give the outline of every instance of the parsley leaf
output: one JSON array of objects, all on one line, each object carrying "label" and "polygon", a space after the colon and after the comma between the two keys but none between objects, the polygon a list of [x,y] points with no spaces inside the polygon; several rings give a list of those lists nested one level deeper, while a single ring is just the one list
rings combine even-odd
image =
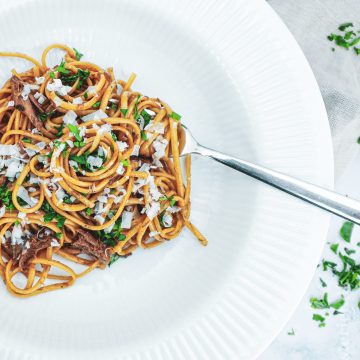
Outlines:
[{"label": "parsley leaf", "polygon": [[91,106],[94,108],[96,108],[100,106],[101,102],[102,101],[98,101],[96,102]]},{"label": "parsley leaf", "polygon": [[61,124],[57,129],[58,131],[56,135],[57,137],[61,137],[63,135],[63,131],[62,131],[64,128],[64,124]]},{"label": "parsley leaf", "polygon": [[327,285],[325,281],[321,278],[319,278],[320,282],[322,286],[323,287],[327,287]]},{"label": "parsley leaf", "polygon": [[179,121],[181,119],[181,115],[180,115],[177,113],[173,111],[170,115],[170,117],[177,121]]},{"label": "parsley leaf", "polygon": [[86,211],[85,211],[88,216],[90,216],[92,212],[92,209],[91,208],[87,208]]},{"label": "parsley leaf", "polygon": [[355,26],[352,24],[354,23],[349,22],[347,23],[342,24],[337,28],[341,31],[345,31],[347,28]]},{"label": "parsley leaf", "polygon": [[74,52],[75,52],[76,58],[79,62],[80,60],[83,56],[83,54],[79,52],[76,48],[73,48]]},{"label": "parsley leaf", "polygon": [[339,245],[338,243],[334,243],[330,245],[330,249],[336,254],[337,254],[337,252]]},{"label": "parsley leaf", "polygon": [[316,321],[320,322],[319,327],[324,327],[325,325],[325,318],[319,314],[313,314],[312,320],[313,319],[315,321]]},{"label": "parsley leaf", "polygon": [[174,196],[170,196],[169,198],[166,194],[164,196],[159,198],[159,200],[163,201],[168,200],[171,207],[173,207],[176,203],[178,201],[174,200]]},{"label": "parsley leaf", "polygon": [[61,74],[68,74],[70,71],[69,70],[65,68],[65,64],[66,64],[64,60],[63,60],[59,66],[54,70],[58,71]]},{"label": "parsley leaf", "polygon": [[80,135],[78,127],[72,124],[68,124],[67,126],[71,132],[75,137],[77,141],[82,141],[82,136]]},{"label": "parsley leaf", "polygon": [[122,166],[126,167],[130,166],[129,160],[127,159],[123,159],[125,160],[120,160],[120,162],[124,165]]},{"label": "parsley leaf", "polygon": [[128,110],[129,109],[120,109],[120,111],[124,117],[126,117]]},{"label": "parsley leaf", "polygon": [[32,143],[32,140],[24,137],[24,138],[21,139],[22,142],[28,143]]},{"label": "parsley leaf", "polygon": [[347,242],[350,242],[351,237],[354,225],[354,223],[348,221],[344,223],[340,230],[340,234],[343,239]]},{"label": "parsley leaf", "polygon": [[331,306],[329,307],[335,308],[333,309],[339,310],[345,303],[345,301],[343,295],[341,295],[341,298],[339,300],[335,301],[329,305]]},{"label": "parsley leaf", "polygon": [[318,299],[314,297],[310,298],[311,307],[315,309],[327,309],[330,307],[328,301],[328,293],[325,293],[323,299]]},{"label": "parsley leaf", "polygon": [[109,267],[121,257],[116,253],[115,253],[110,255],[110,259],[108,265]]},{"label": "parsley leaf", "polygon": [[294,330],[292,327],[291,332],[290,330],[287,334],[290,336],[294,336],[295,334]]}]

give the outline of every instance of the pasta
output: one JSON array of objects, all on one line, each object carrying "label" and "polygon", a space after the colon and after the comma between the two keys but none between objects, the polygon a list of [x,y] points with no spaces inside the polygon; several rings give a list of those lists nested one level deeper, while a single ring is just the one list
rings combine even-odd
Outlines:
[{"label": "pasta", "polygon": [[[190,155],[185,158],[185,180],[183,178],[180,154],[185,140],[178,114],[159,98],[150,98],[130,89],[136,77],[131,75],[127,81],[116,80],[112,68],[105,70],[95,64],[81,60],[82,54],[66,45],[55,44],[45,48],[40,62],[24,54],[2,52],[0,56],[18,57],[33,63],[32,68],[22,73],[12,70],[12,76],[0,90],[0,265],[1,275],[8,290],[15,296],[27,297],[71,286],[79,278],[97,268],[104,269],[119,258],[129,256],[138,248],[151,248],[173,239],[187,226],[204,246],[208,242],[190,221]],[[47,64],[47,54],[54,49],[64,50],[64,57],[60,65],[50,69]],[[83,267],[82,271],[75,271],[72,264]],[[23,278],[24,285],[19,285],[19,277]]]}]

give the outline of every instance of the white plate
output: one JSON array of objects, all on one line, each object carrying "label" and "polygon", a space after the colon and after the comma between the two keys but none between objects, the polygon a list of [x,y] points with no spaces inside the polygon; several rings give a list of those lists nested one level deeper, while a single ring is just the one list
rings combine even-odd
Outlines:
[{"label": "white plate", "polygon": [[[138,251],[131,257],[117,263],[110,269],[94,272],[69,289],[25,300],[13,299],[2,286],[0,321],[0,359],[40,359],[250,359],[260,353],[279,331],[297,305],[307,286],[318,261],[328,227],[329,215],[220,165],[204,159],[195,159],[193,166],[192,220],[209,238],[209,246],[203,249],[186,230],[180,238],[154,250]],[[41,49],[53,42],[68,43],[86,54],[85,58],[105,66],[113,66],[119,76],[134,71],[139,75],[134,88],[147,94],[165,99],[180,114],[199,140],[208,145],[327,187],[332,187],[333,177],[331,139],[324,106],[312,73],[302,53],[284,25],[263,1],[172,1],[158,0],[44,1],[8,2],[0,13],[0,42],[2,50],[17,50],[39,57]],[[21,68],[21,61],[1,59],[1,81],[9,76],[10,67]]]}]

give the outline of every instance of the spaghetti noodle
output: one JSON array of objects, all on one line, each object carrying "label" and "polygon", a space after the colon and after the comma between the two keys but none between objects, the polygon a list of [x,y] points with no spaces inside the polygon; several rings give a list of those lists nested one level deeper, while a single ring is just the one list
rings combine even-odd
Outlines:
[{"label": "spaghetti noodle", "polygon": [[[81,61],[82,54],[65,45],[55,44],[45,49],[40,62],[26,55],[15,53],[0,53],[0,56],[14,56],[33,62],[33,67],[22,73],[12,70],[12,76],[0,90],[0,265],[1,273],[7,288],[15,296],[26,297],[70,286],[80,277],[97,268],[103,269],[121,257],[129,256],[138,248],[151,248],[177,237],[184,226],[188,227],[204,246],[208,242],[189,220],[190,210],[190,155],[185,158],[186,187],[183,178],[179,154],[185,140],[178,115],[162,100],[145,96],[131,89],[136,75],[131,75],[127,81],[116,80],[112,68],[105,70],[93,63]],[[57,67],[49,68],[46,61],[48,52],[58,48],[66,52],[63,61]],[[21,287],[16,280],[22,273],[27,283]],[[84,266],[83,272],[75,272],[72,262]]]}]

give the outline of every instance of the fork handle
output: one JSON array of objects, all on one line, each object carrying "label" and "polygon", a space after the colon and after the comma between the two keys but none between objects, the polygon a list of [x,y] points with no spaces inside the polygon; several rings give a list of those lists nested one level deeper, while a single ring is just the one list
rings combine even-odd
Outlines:
[{"label": "fork handle", "polygon": [[196,153],[209,157],[223,164],[272,186],[314,205],[328,211],[354,223],[360,225],[360,201],[355,200],[348,197],[307,182],[295,178],[284,174],[234,157],[211,149],[200,145],[197,146]]}]

